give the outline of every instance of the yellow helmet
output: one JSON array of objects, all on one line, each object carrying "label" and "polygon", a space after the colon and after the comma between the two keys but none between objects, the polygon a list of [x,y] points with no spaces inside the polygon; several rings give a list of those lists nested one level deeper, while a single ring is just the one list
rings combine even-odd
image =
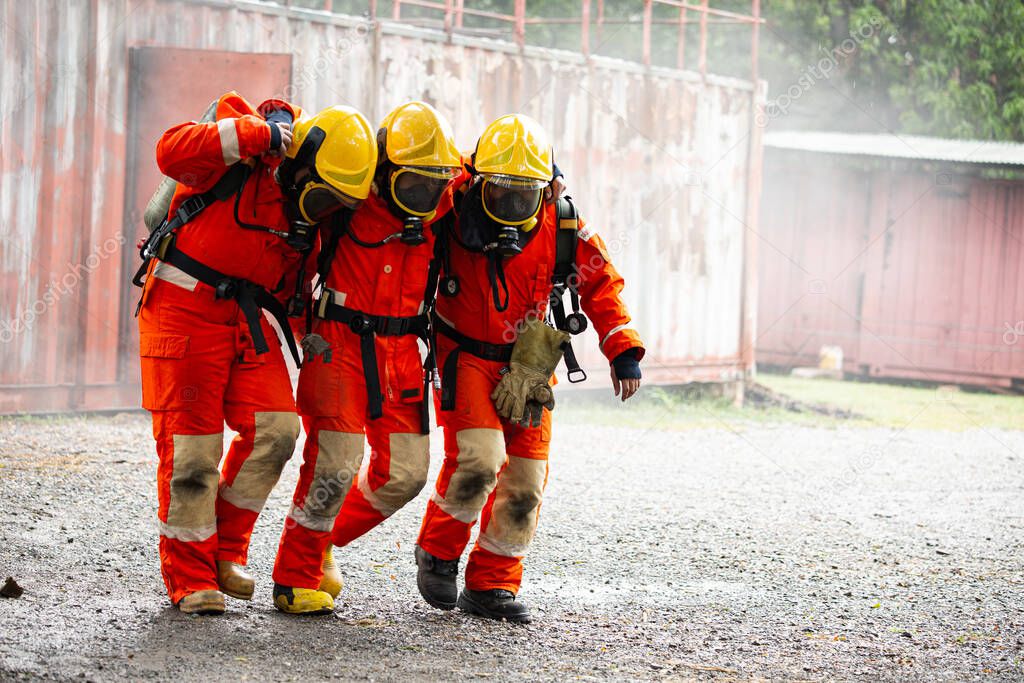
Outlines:
[{"label": "yellow helmet", "polygon": [[482,175],[497,175],[524,178],[547,182],[551,180],[553,168],[552,161],[552,148],[547,133],[536,120],[521,114],[510,114],[499,118],[488,126],[479,139],[475,153],[474,168]]},{"label": "yellow helmet", "polygon": [[396,107],[381,122],[378,135],[383,136],[381,161],[386,160],[398,166],[411,166],[445,168],[457,168],[461,166],[461,156],[454,140],[454,136],[449,122],[431,105],[418,101],[411,101]]},{"label": "yellow helmet", "polygon": [[387,191],[386,200],[396,215],[417,217],[428,221],[433,218],[442,195],[450,180],[461,166],[462,162],[449,122],[435,109],[425,102],[413,101],[398,106],[383,119],[378,130],[379,160],[383,166],[377,192]]},{"label": "yellow helmet", "polygon": [[353,208],[368,196],[377,162],[377,147],[370,124],[362,114],[352,107],[338,105],[326,109],[309,118],[295,122],[292,142],[286,154],[291,163],[293,176],[300,168],[308,168],[311,172],[309,179],[302,181],[298,206],[304,218],[313,224],[341,206]]},{"label": "yellow helmet", "polygon": [[484,178],[481,189],[483,209],[491,219],[503,225],[512,226],[526,233],[536,225],[544,188],[551,180],[553,171],[552,148],[546,132],[536,120],[521,114],[512,114],[501,117],[490,124],[479,139],[474,157],[474,168]]}]

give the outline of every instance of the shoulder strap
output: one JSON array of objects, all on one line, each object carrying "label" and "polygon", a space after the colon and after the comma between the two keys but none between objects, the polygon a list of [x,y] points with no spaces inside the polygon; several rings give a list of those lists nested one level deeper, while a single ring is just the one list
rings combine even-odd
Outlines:
[{"label": "shoulder strap", "polygon": [[572,281],[569,277],[575,269],[575,258],[578,235],[579,223],[578,212],[570,197],[561,197],[557,200],[556,209],[557,220],[555,264],[553,274],[553,282],[558,285],[567,285],[571,287]]},{"label": "shoulder strap", "polygon": [[435,302],[440,273],[444,270],[447,275],[448,268],[448,242],[450,229],[454,222],[454,215],[452,211],[448,211],[447,213],[431,225],[435,238],[433,254],[429,264],[426,288],[423,299],[424,311],[429,314]]},{"label": "shoulder strap", "polygon": [[[553,289],[551,299],[551,312],[557,329],[567,331],[574,335],[586,330],[586,320],[580,312],[580,301],[577,291],[577,278],[571,277],[576,269],[575,260],[579,226],[579,217],[575,206],[570,197],[561,197],[557,200],[556,209],[557,223],[555,264],[552,276]],[[572,383],[584,381],[588,375],[579,367],[571,343],[566,344],[563,357],[567,370],[567,378]],[[573,314],[567,316],[563,298],[568,289]]]},{"label": "shoulder strap", "polygon": [[153,257],[157,255],[166,239],[179,228],[190,222],[209,206],[218,201],[223,201],[236,194],[248,179],[250,168],[241,160],[230,166],[213,187],[205,192],[192,195],[183,200],[173,215],[165,219],[156,229],[151,232],[140,248],[142,263],[132,280],[133,285],[143,287],[143,277],[148,270],[149,264]]},{"label": "shoulder strap", "polygon": [[327,243],[318,255],[317,272],[319,282],[322,286],[326,281],[326,277],[335,255],[340,238],[349,231],[353,211],[341,210],[333,219],[330,226],[330,232]]}]

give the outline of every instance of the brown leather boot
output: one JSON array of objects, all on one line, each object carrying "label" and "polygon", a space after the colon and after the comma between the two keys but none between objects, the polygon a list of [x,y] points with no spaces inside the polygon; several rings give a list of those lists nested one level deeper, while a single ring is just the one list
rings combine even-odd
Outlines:
[{"label": "brown leather boot", "polygon": [[197,591],[188,595],[179,601],[178,606],[179,610],[183,613],[190,614],[223,614],[225,610],[225,601],[224,594],[217,590],[210,589]]},{"label": "brown leather boot", "polygon": [[250,600],[253,596],[255,585],[254,578],[245,570],[243,566],[233,562],[217,560],[218,583],[221,591],[226,594],[237,599]]}]

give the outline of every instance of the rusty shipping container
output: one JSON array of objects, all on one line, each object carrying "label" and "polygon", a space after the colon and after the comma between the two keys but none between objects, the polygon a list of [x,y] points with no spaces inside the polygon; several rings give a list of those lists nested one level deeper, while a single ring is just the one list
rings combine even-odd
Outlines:
[{"label": "rusty shipping container", "polygon": [[[452,119],[461,147],[470,149],[487,121],[513,110],[536,116],[553,133],[557,158],[587,219],[608,240],[614,261],[627,278],[626,296],[649,349],[648,376],[664,382],[733,380],[752,370],[755,278],[746,276],[753,263],[753,242],[747,237],[758,186],[760,137],[753,117],[754,89],[750,82],[644,66],[634,63],[466,37],[399,24],[241,0],[42,0],[31,3],[0,2],[3,59],[0,73],[0,412],[138,407],[137,335],[133,315],[137,293],[127,282],[138,263],[135,243],[142,234],[141,207],[158,177],[152,155],[157,134],[172,124],[194,117],[219,93],[235,88],[254,100],[279,93],[312,110],[341,102],[360,107],[373,121],[402,100],[417,98],[432,102]],[[591,333],[579,351],[598,383],[608,377]]]},{"label": "rusty shipping container", "polygon": [[[864,376],[999,387],[1022,387],[1024,372],[1024,180],[997,179],[990,171],[995,165],[980,162],[976,144],[935,141],[935,148],[953,150],[930,158],[901,158],[915,153],[901,144],[891,145],[892,155],[871,157],[863,144],[856,156],[769,146],[767,155],[761,230],[762,238],[757,356],[760,364],[785,368],[817,364],[820,346],[837,345],[843,349],[845,371]],[[1024,145],[1004,145],[1010,153],[993,158],[1003,170],[1024,162]]]}]

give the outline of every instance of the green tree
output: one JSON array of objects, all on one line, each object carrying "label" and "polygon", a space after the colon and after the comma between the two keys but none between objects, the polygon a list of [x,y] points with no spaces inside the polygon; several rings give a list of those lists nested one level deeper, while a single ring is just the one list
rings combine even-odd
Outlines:
[{"label": "green tree", "polygon": [[765,0],[764,11],[767,21],[762,62],[763,72],[771,83],[770,97],[774,97],[796,82],[803,70],[863,26],[878,27],[850,53],[841,55],[836,73],[815,86],[790,123],[836,129],[883,127],[900,132],[941,136],[1024,141],[1024,4],[1016,0]]},{"label": "green tree", "polygon": [[[1024,141],[1024,3],[1020,0],[762,0],[762,13],[766,20],[761,34],[760,75],[769,82],[769,99],[789,96],[790,104],[773,125],[784,127],[905,132],[939,136]],[[604,0],[605,27],[597,31],[597,1],[591,5],[591,50],[597,54],[639,61],[642,53],[642,0]],[[708,36],[708,68],[711,72],[748,78],[750,71],[750,28],[746,25],[711,23]],[[671,22],[680,16],[677,7],[654,5],[651,50],[654,65],[675,66],[679,31]],[[573,50],[580,49],[580,29],[577,23],[528,24],[526,37],[529,44]],[[527,12],[531,17],[580,18],[581,0],[527,0]],[[466,15],[464,30],[481,35],[512,39],[511,23]],[[438,28],[442,17],[438,10],[408,5],[402,8],[404,20]],[[686,67],[696,68],[699,39],[698,13],[691,12],[686,37]],[[465,7],[512,14],[515,0],[466,0]],[[749,13],[750,0],[710,0],[711,7]],[[363,12],[367,6],[365,0],[333,0],[336,11]],[[834,60],[827,76],[813,70],[825,59]],[[858,37],[851,51],[840,50],[851,35]],[[291,0],[310,6],[322,6],[322,0]],[[385,15],[391,4],[383,2],[377,5]]]}]

